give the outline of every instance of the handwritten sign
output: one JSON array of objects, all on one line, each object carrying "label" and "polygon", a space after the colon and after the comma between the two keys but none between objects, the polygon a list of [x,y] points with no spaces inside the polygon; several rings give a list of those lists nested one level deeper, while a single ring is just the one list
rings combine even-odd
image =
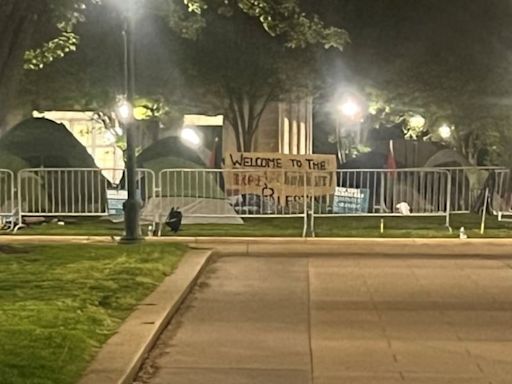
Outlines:
[{"label": "handwritten sign", "polygon": [[229,194],[254,194],[273,200],[280,205],[288,206],[294,203],[301,203],[305,195],[323,196],[333,194],[336,186],[336,157],[331,155],[289,155],[274,153],[227,153],[225,157],[225,173],[226,189]]},{"label": "handwritten sign", "polygon": [[347,214],[366,213],[368,212],[369,198],[369,189],[363,189],[343,188],[337,187],[335,192],[333,208],[333,213],[338,214]]}]

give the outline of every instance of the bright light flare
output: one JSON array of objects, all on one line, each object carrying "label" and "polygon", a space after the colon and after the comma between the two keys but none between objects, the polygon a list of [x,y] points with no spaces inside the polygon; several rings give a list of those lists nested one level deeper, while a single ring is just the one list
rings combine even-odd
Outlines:
[{"label": "bright light flare", "polygon": [[180,136],[182,141],[187,145],[193,148],[197,148],[201,146],[202,142],[202,140],[198,133],[194,129],[190,128],[182,128]]},{"label": "bright light flare", "polygon": [[438,131],[441,138],[445,140],[449,139],[452,135],[452,128],[445,124],[444,125],[440,127]]},{"label": "bright light flare", "polygon": [[352,100],[349,100],[345,102],[340,106],[340,110],[343,115],[351,119],[353,119],[358,115],[361,113],[361,108],[359,104]]},{"label": "bright light flare", "polygon": [[122,100],[118,103],[117,108],[117,116],[119,120],[126,123],[126,122],[130,122],[133,118],[133,108],[131,104],[126,100]]}]

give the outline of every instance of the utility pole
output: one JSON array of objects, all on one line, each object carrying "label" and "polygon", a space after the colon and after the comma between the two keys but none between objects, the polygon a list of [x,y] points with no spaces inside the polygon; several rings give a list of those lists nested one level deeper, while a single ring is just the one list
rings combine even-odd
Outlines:
[{"label": "utility pole", "polygon": [[128,6],[128,10],[125,15],[123,35],[124,39],[124,63],[125,87],[126,101],[130,109],[130,115],[125,123],[126,145],[126,169],[127,189],[128,197],[124,204],[125,235],[121,241],[126,243],[137,242],[141,240],[139,218],[141,205],[137,197],[137,188],[136,181],[137,173],[135,136],[136,122],[133,116],[133,107],[135,96],[135,75],[134,42],[133,36],[134,28],[134,8],[133,4],[134,0],[130,0]]}]

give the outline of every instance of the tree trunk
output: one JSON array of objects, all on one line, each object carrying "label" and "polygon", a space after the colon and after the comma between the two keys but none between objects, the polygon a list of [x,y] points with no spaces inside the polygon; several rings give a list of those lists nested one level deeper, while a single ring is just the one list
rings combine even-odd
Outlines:
[{"label": "tree trunk", "polygon": [[263,97],[255,97],[244,93],[235,95],[229,91],[229,101],[226,113],[226,119],[231,126],[233,130],[236,142],[238,152],[254,152],[254,137],[258,130],[262,116],[272,97],[274,91],[269,91],[269,93]]}]

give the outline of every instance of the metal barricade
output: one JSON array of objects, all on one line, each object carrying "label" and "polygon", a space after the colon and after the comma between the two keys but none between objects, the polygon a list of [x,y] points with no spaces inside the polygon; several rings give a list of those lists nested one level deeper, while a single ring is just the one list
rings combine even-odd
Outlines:
[{"label": "metal barricade", "polygon": [[24,216],[102,216],[108,214],[106,193],[108,181],[102,174],[101,169],[73,169],[39,168],[37,169],[24,169],[18,173],[18,200],[20,220]]},{"label": "metal barricade", "polygon": [[137,178],[136,187],[140,194],[142,202],[144,203],[157,194],[157,179],[156,175],[154,171],[150,169],[137,169]]},{"label": "metal barricade", "polygon": [[[123,169],[82,169],[38,168],[36,169],[25,169],[19,172],[18,179],[18,201],[20,216],[99,216],[108,215],[108,190],[126,190],[126,180],[123,175],[119,184],[115,185],[105,178],[104,171],[125,173]],[[154,171],[147,169],[137,169],[137,176],[136,185],[138,197],[143,204],[151,197],[155,196],[156,184],[156,177]]]},{"label": "metal barricade", "polygon": [[5,225],[6,221],[10,220],[10,229],[14,228],[14,218],[16,206],[15,203],[15,177],[13,172],[9,170],[4,169],[0,169],[0,221],[3,227]]},{"label": "metal barricade", "polygon": [[[154,171],[150,169],[140,168],[136,170],[136,184],[137,198],[142,202],[143,206],[150,198],[155,196],[157,188],[156,182],[158,181]],[[116,179],[119,180],[116,184],[108,182],[108,190],[127,191],[127,185],[126,170],[121,168],[107,168],[109,169],[102,168],[101,170],[103,174],[112,174],[116,175]]]},{"label": "metal barricade", "polygon": [[452,189],[451,194],[452,213],[470,213],[475,205],[476,202],[484,187],[488,177],[494,172],[505,170],[503,167],[442,167],[441,169],[450,173]]},{"label": "metal barricade", "polygon": [[491,206],[493,213],[497,215],[499,221],[512,221],[512,183],[510,170],[501,169],[495,172],[495,177],[494,192],[491,196]]},{"label": "metal barricade", "polygon": [[446,216],[446,226],[449,226],[451,199],[451,189],[450,174],[443,170],[422,168],[424,169],[413,169],[379,170],[373,169],[341,170],[337,172],[337,185],[336,190],[333,194],[325,195],[310,194],[311,204],[312,220],[317,217],[354,216]]},{"label": "metal barricade", "polygon": [[[166,218],[162,215],[173,207],[181,209],[187,218],[195,217],[206,218],[268,218],[299,217],[304,219],[303,235],[307,228],[307,205],[305,177],[305,173],[286,170],[224,170],[202,169],[167,169],[159,172],[158,195],[160,205],[154,207],[153,212],[156,221],[162,223]],[[161,215],[156,219],[156,211]]]}]

